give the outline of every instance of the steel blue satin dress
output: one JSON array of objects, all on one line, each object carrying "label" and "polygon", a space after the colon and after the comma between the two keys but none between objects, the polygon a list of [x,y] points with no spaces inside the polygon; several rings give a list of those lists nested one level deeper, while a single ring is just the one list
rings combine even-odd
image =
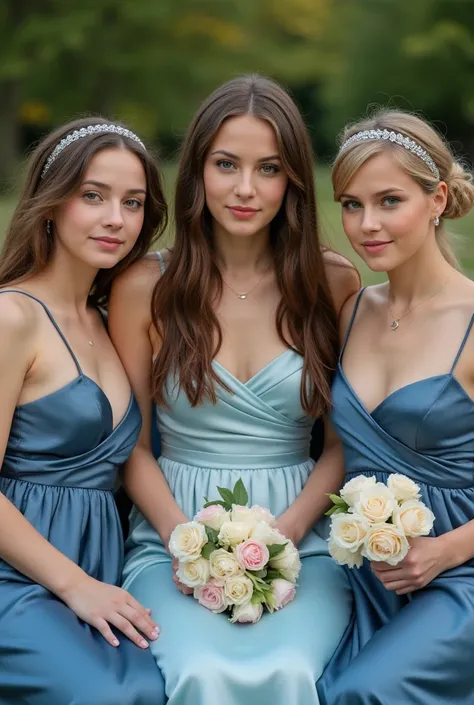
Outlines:
[{"label": "steel blue satin dress", "polygon": [[[125,586],[135,597],[151,607],[162,629],[161,638],[150,647],[164,676],[168,705],[317,705],[316,681],[339,641],[350,619],[351,599],[344,571],[328,557],[326,540],[312,530],[299,547],[303,558],[298,590],[294,602],[273,615],[265,614],[257,625],[232,625],[223,614],[215,615],[178,591],[173,583],[170,559],[159,537],[135,508],[131,515],[131,532],[126,545]],[[244,385],[215,361],[215,369],[232,393],[216,385],[217,403],[206,402],[198,408],[191,407],[184,393],[169,384],[169,408],[157,408],[157,415],[162,445],[159,464],[180,507],[190,519],[202,506],[204,496],[217,497],[217,486],[230,487],[241,477],[249,493],[250,502],[266,506],[277,515],[286,510],[303,488],[314,466],[309,457],[309,445],[313,420],[304,414],[300,402],[300,388],[303,359],[294,350],[286,350]]]},{"label": "steel blue satin dress", "polygon": [[[441,574],[426,587],[407,596],[398,596],[394,591],[387,591],[371,571],[367,561],[361,569],[347,570],[355,598],[355,612],[352,622],[318,685],[321,703],[328,705],[472,705],[474,701],[474,560]],[[426,378],[395,391],[369,414],[344,375],[341,359],[333,387],[333,423],[343,443],[348,479],[358,474],[375,475],[378,481],[386,482],[390,473],[403,473],[420,485],[423,500],[435,514],[433,535],[440,535],[474,519],[474,403],[454,376],[455,367],[471,329],[472,317],[450,372]],[[347,334],[347,340],[360,300],[360,293]]]},{"label": "steel blue satin dress", "polygon": [[[127,460],[137,440],[141,425],[141,416],[133,395],[122,421],[114,429],[110,403],[101,388],[83,373],[77,359],[46,306],[35,297],[29,296],[40,303],[67,347],[77,367],[78,376],[64,387],[37,400],[16,407],[0,474],[0,490],[50,543],[76,563],[89,575],[103,582],[119,584],[123,560],[123,543],[120,524],[112,492],[119,467]],[[62,601],[0,559],[0,705],[160,705],[164,702],[163,681],[149,650],[142,650],[117,632],[121,645],[115,648],[108,644],[98,631],[82,622]]]}]

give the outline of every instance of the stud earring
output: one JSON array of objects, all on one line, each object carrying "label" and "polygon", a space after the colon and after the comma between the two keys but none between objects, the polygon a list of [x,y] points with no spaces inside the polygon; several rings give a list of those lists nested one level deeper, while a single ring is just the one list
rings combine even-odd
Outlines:
[{"label": "stud earring", "polygon": [[438,227],[440,223],[440,219],[439,216],[435,216],[433,220],[435,228],[436,227]]},{"label": "stud earring", "polygon": [[46,233],[48,237],[51,237],[52,233],[52,221],[48,219],[47,221],[46,219]]}]

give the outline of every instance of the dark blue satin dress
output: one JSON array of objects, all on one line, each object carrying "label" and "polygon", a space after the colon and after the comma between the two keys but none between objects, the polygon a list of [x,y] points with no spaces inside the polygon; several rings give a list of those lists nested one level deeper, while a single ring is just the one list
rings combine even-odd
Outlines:
[{"label": "dark blue satin dress", "polygon": [[[77,367],[78,376],[63,388],[37,400],[15,408],[9,439],[0,473],[0,490],[47,540],[94,578],[115,585],[120,583],[123,558],[122,534],[112,492],[119,467],[127,460],[137,440],[141,425],[141,416],[133,395],[122,421],[114,429],[110,403],[101,388],[83,373],[71,348],[44,304],[35,298],[42,305],[68,349]],[[162,678],[150,651],[141,649],[119,633],[120,646],[115,648],[108,644],[98,631],[83,622],[60,600],[0,559],[0,705],[160,705],[165,702]]]},{"label": "dark blue satin dress", "polygon": [[[425,588],[403,597],[386,590],[365,561],[361,569],[347,570],[354,595],[355,607],[353,620],[318,685],[321,705],[474,705],[474,559],[465,564],[442,573]],[[473,316],[449,373],[433,376],[405,386],[391,394],[369,414],[345,377],[340,360],[333,387],[333,423],[343,443],[348,479],[358,474],[375,475],[378,481],[386,482],[390,473],[403,473],[420,485],[423,500],[435,514],[434,535],[439,535],[461,526],[474,518],[474,403],[454,376],[455,367],[471,329]],[[360,294],[349,329],[349,334],[360,299]]]}]

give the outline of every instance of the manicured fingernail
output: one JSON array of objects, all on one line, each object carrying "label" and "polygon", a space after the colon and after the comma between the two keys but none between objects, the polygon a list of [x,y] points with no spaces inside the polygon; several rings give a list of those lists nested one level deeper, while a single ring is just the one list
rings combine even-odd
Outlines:
[{"label": "manicured fingernail", "polygon": [[114,646],[119,646],[119,641],[116,639],[114,639],[113,642],[112,642]]},{"label": "manicured fingernail", "polygon": [[159,635],[159,631],[156,629],[155,628],[152,632],[152,638],[157,639]]},{"label": "manicured fingernail", "polygon": [[141,640],[140,644],[142,648],[147,648],[148,646],[148,642],[144,640]]}]

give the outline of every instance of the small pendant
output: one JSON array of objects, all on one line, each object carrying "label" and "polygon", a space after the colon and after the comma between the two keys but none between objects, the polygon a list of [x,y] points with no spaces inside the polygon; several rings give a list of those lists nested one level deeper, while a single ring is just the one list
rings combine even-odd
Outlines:
[{"label": "small pendant", "polygon": [[393,320],[391,324],[391,328],[392,330],[396,330],[399,326],[399,322],[397,320]]},{"label": "small pendant", "polygon": [[93,341],[89,340],[88,342],[90,346],[93,346],[94,345]]},{"label": "small pendant", "polygon": [[247,298],[247,294],[237,294],[238,298],[241,299],[245,299]]}]

